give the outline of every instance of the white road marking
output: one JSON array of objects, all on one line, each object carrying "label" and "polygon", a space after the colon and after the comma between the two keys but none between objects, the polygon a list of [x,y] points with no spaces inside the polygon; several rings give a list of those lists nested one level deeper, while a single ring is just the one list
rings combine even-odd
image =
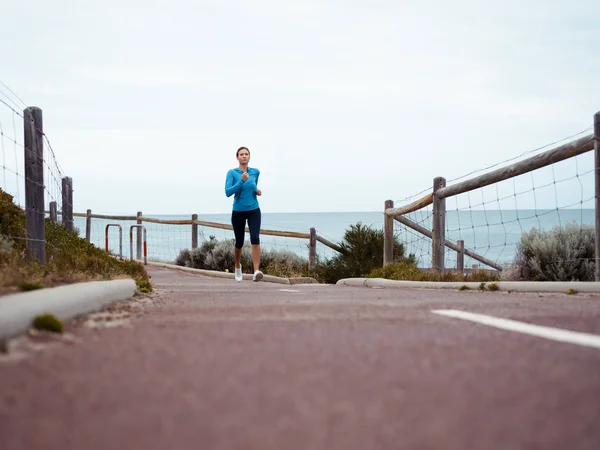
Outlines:
[{"label": "white road marking", "polygon": [[456,310],[432,310],[433,313],[474,322],[506,330],[527,334],[552,340],[600,349],[600,336],[592,334],[584,333],[543,326],[530,324],[522,322],[479,314]]},{"label": "white road marking", "polygon": [[279,291],[284,292],[300,292],[300,290],[288,289],[279,289]]}]

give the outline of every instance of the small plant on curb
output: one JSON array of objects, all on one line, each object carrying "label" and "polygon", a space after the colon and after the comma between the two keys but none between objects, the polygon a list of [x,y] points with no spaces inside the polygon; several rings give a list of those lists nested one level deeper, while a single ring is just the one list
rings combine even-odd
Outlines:
[{"label": "small plant on curb", "polygon": [[481,282],[479,286],[479,290],[484,291],[486,290],[485,282]]},{"label": "small plant on curb", "polygon": [[64,328],[63,322],[54,315],[50,313],[47,313],[36,316],[33,321],[33,327],[38,330],[48,331],[58,333],[62,333]]},{"label": "small plant on curb", "polygon": [[147,280],[138,280],[136,283],[137,288],[139,292],[144,293],[148,293],[152,292],[153,289],[151,283]]},{"label": "small plant on curb", "polygon": [[569,288],[566,292],[567,295],[572,295],[577,293],[577,291],[571,288]]},{"label": "small plant on curb", "polygon": [[44,287],[40,282],[22,282],[18,287],[23,291],[30,291],[34,290],[41,289]]},{"label": "small plant on curb", "polygon": [[490,283],[487,287],[488,290],[493,291],[498,291],[499,289],[499,287],[497,283]]},{"label": "small plant on curb", "polygon": [[459,289],[460,291],[469,290],[471,289],[468,286],[464,285],[462,285]]}]

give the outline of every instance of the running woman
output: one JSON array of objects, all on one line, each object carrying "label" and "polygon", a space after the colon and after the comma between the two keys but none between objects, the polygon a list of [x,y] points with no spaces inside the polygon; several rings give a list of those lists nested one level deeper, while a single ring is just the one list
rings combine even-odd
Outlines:
[{"label": "running woman", "polygon": [[250,152],[247,147],[240,147],[235,154],[239,164],[238,168],[230,169],[227,173],[225,187],[226,197],[234,196],[231,221],[235,237],[234,251],[235,267],[235,280],[239,282],[243,279],[242,273],[241,258],[245,235],[246,220],[248,225],[252,247],[252,258],[254,269],[253,281],[259,281],[263,278],[263,274],[260,270],[260,239],[261,213],[257,197],[263,193],[257,187],[260,171],[255,168],[249,168]]}]

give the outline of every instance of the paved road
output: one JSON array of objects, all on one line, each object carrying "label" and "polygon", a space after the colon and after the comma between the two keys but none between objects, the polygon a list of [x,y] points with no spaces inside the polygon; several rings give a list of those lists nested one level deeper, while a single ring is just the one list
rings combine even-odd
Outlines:
[{"label": "paved road", "polygon": [[[274,449],[281,450],[310,449],[479,449],[600,449],[600,348],[548,339],[436,314],[431,310],[459,310],[585,333],[600,335],[600,297],[480,292],[376,289],[312,285],[291,286],[223,280],[154,268],[150,269],[157,291],[148,298],[137,298],[130,307],[116,309],[112,321],[83,321],[69,327],[71,337],[32,350],[33,343],[48,342],[48,337],[38,336],[13,342],[9,354],[0,359],[0,449],[128,449]],[[118,325],[113,327],[91,327],[100,323]]]}]

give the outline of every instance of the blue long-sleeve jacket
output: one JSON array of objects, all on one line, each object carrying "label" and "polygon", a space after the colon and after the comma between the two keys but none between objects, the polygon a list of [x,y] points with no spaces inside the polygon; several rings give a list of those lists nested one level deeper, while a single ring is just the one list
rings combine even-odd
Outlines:
[{"label": "blue long-sleeve jacket", "polygon": [[247,211],[259,208],[259,204],[256,193],[260,171],[255,168],[248,168],[247,171],[249,177],[245,182],[241,179],[243,172],[239,168],[229,169],[227,173],[225,187],[225,193],[227,197],[234,195],[233,210],[236,211]]}]

